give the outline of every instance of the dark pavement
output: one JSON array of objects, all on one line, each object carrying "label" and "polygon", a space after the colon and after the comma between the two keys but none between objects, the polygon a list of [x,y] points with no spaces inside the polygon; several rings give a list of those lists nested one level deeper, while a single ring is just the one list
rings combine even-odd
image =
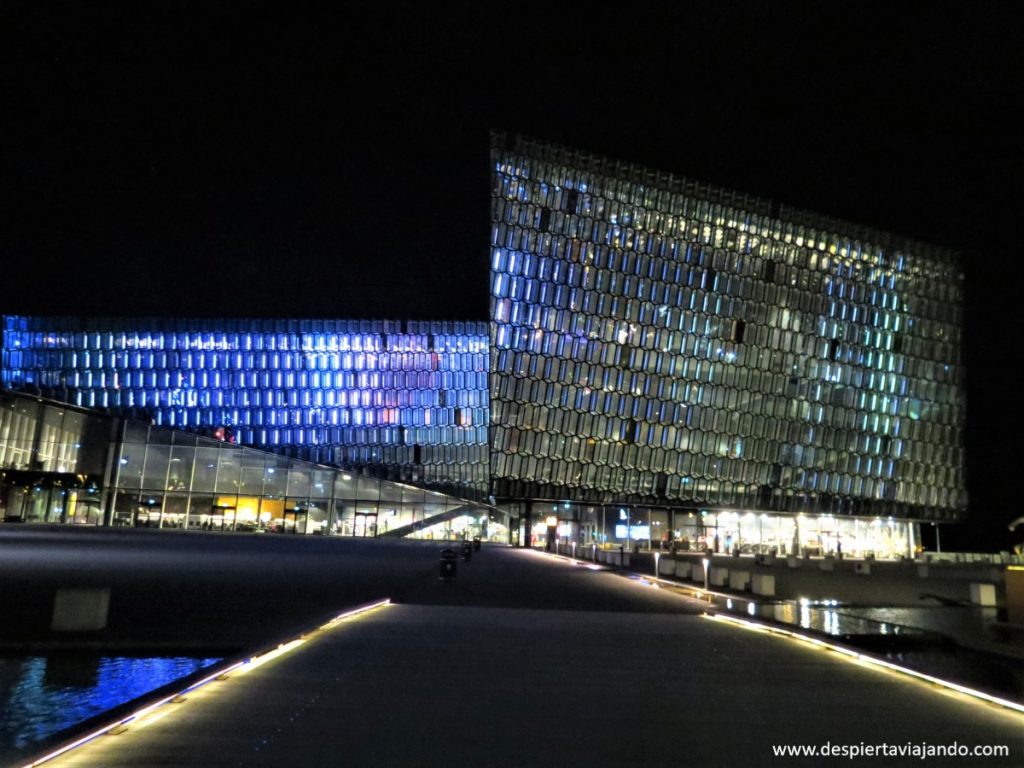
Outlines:
[{"label": "dark pavement", "polygon": [[[261,581],[289,574],[331,596],[393,597],[397,604],[312,635],[297,649],[248,672],[213,683],[118,734],[104,736],[51,764],[67,766],[363,766],[682,766],[819,765],[848,758],[774,758],[771,745],[916,744],[1009,745],[1009,757],[928,760],[948,765],[1021,765],[1024,761],[1024,716],[846,660],[837,654],[783,638],[749,632],[700,617],[701,604],[625,578],[533,552],[485,546],[449,585],[437,579],[438,544],[325,541],[297,545],[256,542],[266,560]],[[236,583],[258,553],[226,540],[227,559],[220,577]],[[188,546],[191,580],[210,570],[201,545]],[[159,544],[152,559],[173,574],[176,545]],[[920,758],[862,758],[872,765],[919,765]],[[330,599],[310,601],[295,593],[304,606],[325,607]],[[305,556],[316,572],[308,575],[299,565]],[[389,576],[376,572],[390,562]]]},{"label": "dark pavement", "polygon": [[[455,543],[262,534],[206,534],[106,529],[42,529],[0,526],[0,617],[0,647],[17,650],[31,644],[35,647],[101,646],[108,648],[230,651],[256,646],[349,606],[387,596],[397,601],[551,609],[627,611],[640,610],[627,594],[597,586],[585,572],[552,588],[547,572],[504,559],[487,565],[488,579],[459,579],[456,591],[436,581],[440,549]],[[109,626],[101,632],[51,633],[49,627],[57,588],[110,588]],[[667,602],[641,610],[680,611],[678,603]],[[459,564],[463,574],[469,575],[477,563]],[[476,553],[481,562],[488,554]]]}]

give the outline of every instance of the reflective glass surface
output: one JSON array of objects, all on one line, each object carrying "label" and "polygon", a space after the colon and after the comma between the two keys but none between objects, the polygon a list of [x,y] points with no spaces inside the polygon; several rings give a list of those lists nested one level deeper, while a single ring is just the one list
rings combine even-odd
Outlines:
[{"label": "reflective glass surface", "polygon": [[962,300],[963,276],[953,253],[632,165],[518,138],[496,136],[492,142],[491,255],[491,401],[494,492],[499,497],[662,503],[764,510],[957,519],[966,505],[963,438]]},{"label": "reflective glass surface", "polygon": [[[1,384],[88,408],[106,409],[131,417],[340,466],[372,469],[378,475],[451,491],[481,495],[487,488],[488,361],[486,323],[390,321],[155,319],[90,319],[35,317],[5,317]],[[141,470],[155,476],[166,470],[154,464]]]}]

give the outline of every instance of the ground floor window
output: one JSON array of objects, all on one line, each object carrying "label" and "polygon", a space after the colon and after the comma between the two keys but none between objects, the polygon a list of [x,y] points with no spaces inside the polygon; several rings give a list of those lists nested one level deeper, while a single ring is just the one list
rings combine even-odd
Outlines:
[{"label": "ground floor window", "polygon": [[99,490],[91,487],[70,487],[42,478],[40,482],[29,486],[18,484],[0,484],[0,521],[12,522],[98,525],[102,524],[101,501]]},{"label": "ground floor window", "polygon": [[607,505],[599,506],[547,504],[534,504],[529,518],[532,543],[540,545],[553,535],[561,542],[624,548],[632,550],[705,550],[736,555],[806,556],[813,557],[836,556],[891,559],[917,554],[920,542],[919,523],[891,518],[865,518],[700,510],[668,510]]}]

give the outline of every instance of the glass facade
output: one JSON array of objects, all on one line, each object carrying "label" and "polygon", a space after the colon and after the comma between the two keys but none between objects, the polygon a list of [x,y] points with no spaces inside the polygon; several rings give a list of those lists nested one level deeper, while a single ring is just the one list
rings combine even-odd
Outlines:
[{"label": "glass facade", "polygon": [[[525,525],[555,517],[580,543],[679,542],[720,550],[802,552],[913,552],[918,523],[962,520],[967,504],[963,446],[962,272],[952,252],[632,165],[528,140],[494,136],[491,149],[490,322],[279,320],[5,318],[0,382],[5,388],[141,420],[127,430],[108,466],[112,522],[171,527],[413,533],[451,524],[463,506],[431,491],[499,503]],[[53,487],[95,488],[104,469],[58,436],[88,430],[93,418],[71,409],[32,422],[30,400],[5,408],[0,453],[11,473],[41,468],[66,476]],[[20,497],[17,508],[43,521],[66,515],[67,503]],[[383,485],[366,474],[411,485]]]},{"label": "glass facade", "polygon": [[957,520],[966,507],[963,440],[962,273],[954,254],[634,166],[518,138],[495,137],[492,143],[491,301],[492,492],[500,499],[532,499],[749,511]]},{"label": "glass facade", "polygon": [[[561,542],[585,547],[663,549],[682,551],[709,551],[739,555],[806,556],[817,557],[842,555],[846,557],[895,559],[916,554],[921,541],[920,523],[909,519],[816,514],[783,514],[735,510],[636,505],[557,503],[532,502],[531,533],[535,543],[544,542],[552,533],[548,527],[549,517],[555,517],[554,536]],[[524,516],[523,503],[503,505],[518,516]]]},{"label": "glass facade", "polygon": [[184,430],[199,430],[244,444],[343,467],[365,468],[380,476],[465,495],[484,496],[488,481],[487,323],[311,320],[92,319],[7,316],[4,324],[2,385],[10,389],[28,391],[87,408],[104,409]]},{"label": "glass facade", "polygon": [[0,391],[0,522],[89,524],[171,529],[369,536],[388,535],[444,537],[464,530],[474,535],[506,537],[504,522],[489,509],[472,501],[177,430],[116,418],[21,394]]},{"label": "glass facade", "polygon": [[0,392],[0,520],[14,520],[26,522],[99,524],[102,519],[102,491],[109,466],[107,448],[113,429],[110,419],[56,403],[47,403],[36,399]]},{"label": "glass facade", "polygon": [[421,529],[415,523],[443,522],[457,513],[478,517],[487,510],[478,510],[472,503],[433,491],[398,484],[252,448],[136,422],[127,422],[122,441],[118,444],[113,478],[112,525],[197,530],[261,531],[285,533],[378,536],[407,527],[413,536]]}]

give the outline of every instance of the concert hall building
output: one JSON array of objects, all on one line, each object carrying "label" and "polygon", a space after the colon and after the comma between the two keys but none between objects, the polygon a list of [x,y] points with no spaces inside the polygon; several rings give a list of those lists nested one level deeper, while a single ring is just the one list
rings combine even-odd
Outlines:
[{"label": "concert hall building", "polygon": [[[7,390],[0,420],[0,494],[7,519],[31,519],[23,497],[59,486],[15,437],[16,403],[34,398],[114,420],[110,471],[92,479],[94,489],[105,481],[110,498],[90,522],[137,521],[142,510],[159,525],[210,515],[218,495],[209,489],[194,495],[173,467],[175,441],[203,441],[240,454],[238,480],[225,486],[221,508],[246,509],[244,529],[289,519],[281,493],[242,492],[246,450],[264,474],[276,458],[376,482],[378,491],[437,494],[447,514],[420,512],[420,520],[450,527],[460,514],[513,538],[533,529],[582,543],[635,542],[747,552],[901,555],[915,552],[922,524],[961,521],[965,511],[962,271],[955,253],[657,171],[523,138],[494,136],[491,149],[490,317],[485,321],[158,319],[5,316],[0,384]],[[413,504],[376,504],[371,528],[424,534]],[[174,437],[143,440],[145,462],[128,488],[119,479],[126,435],[140,428]],[[318,532],[356,533],[355,504],[332,511],[342,497],[324,499]],[[191,454],[187,483],[196,482],[199,454]]]}]

